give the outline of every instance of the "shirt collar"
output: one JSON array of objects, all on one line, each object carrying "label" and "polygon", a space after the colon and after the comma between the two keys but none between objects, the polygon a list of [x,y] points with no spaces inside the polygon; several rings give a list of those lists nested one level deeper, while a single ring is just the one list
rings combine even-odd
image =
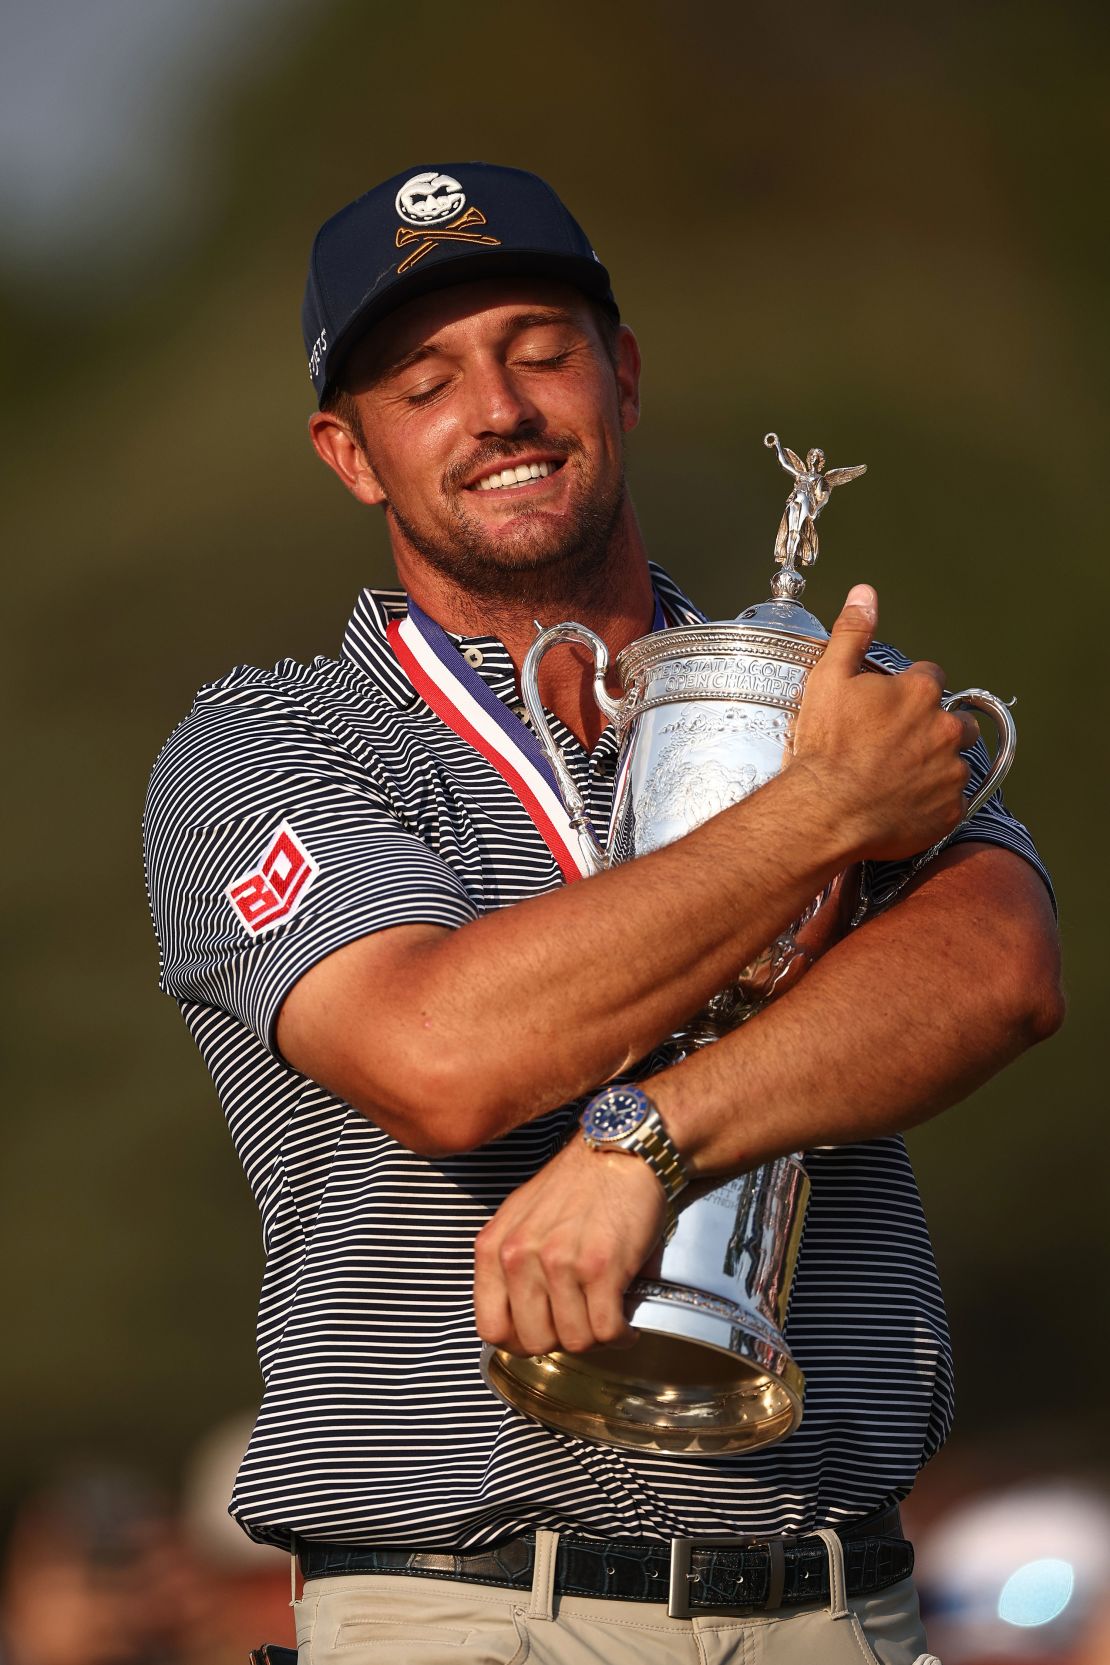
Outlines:
[{"label": "shirt collar", "polygon": [[[342,657],[356,665],[400,704],[411,700],[411,686],[398,665],[386,635],[390,621],[405,617],[408,598],[402,590],[387,588],[366,588],[360,593],[343,639]],[[502,642],[494,636],[481,635],[465,636],[450,632],[446,633],[497,697],[512,705],[519,701],[512,659]],[[663,568],[650,561],[649,566],[655,592],[672,622],[679,624],[703,623],[706,619]]]}]

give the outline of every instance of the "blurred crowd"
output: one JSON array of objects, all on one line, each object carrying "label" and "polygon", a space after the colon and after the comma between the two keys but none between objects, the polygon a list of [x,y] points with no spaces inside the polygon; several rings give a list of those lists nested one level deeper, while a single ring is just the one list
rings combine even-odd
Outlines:
[{"label": "blurred crowd", "polygon": [[248,1651],[263,1642],[295,1647],[288,1554],[252,1543],[225,1512],[233,1477],[250,1430],[250,1418],[235,1418],[214,1430],[189,1457],[176,1498],[127,1465],[99,1460],[72,1463],[27,1490],[10,1509],[0,1565],[0,1665],[246,1665]]},{"label": "blurred crowd", "polygon": [[[10,1511],[0,1564],[0,1665],[246,1665],[248,1651],[265,1641],[293,1647],[289,1556],[251,1543],[225,1513],[232,1478],[249,1432],[249,1418],[233,1418],[206,1437],[189,1458],[176,1499],[127,1466],[102,1461],[71,1464],[29,1489]],[[945,1487],[924,1487],[925,1509],[914,1494],[907,1525],[917,1547],[917,1575],[932,1648],[944,1665],[1110,1665],[1110,1498],[1096,1487],[1063,1479],[976,1488],[945,1455]]]}]

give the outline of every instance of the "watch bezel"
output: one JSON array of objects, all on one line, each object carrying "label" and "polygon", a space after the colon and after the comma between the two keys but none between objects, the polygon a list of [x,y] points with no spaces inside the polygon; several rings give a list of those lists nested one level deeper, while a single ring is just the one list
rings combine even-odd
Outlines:
[{"label": "watch bezel", "polygon": [[[608,1089],[591,1100],[583,1110],[580,1122],[582,1133],[590,1143],[598,1145],[620,1145],[646,1121],[652,1111],[652,1105],[646,1094],[636,1089],[625,1087]],[[622,1124],[619,1130],[598,1130],[594,1121],[600,1112],[612,1112],[621,1100],[628,1101],[619,1107],[623,1110]]]}]

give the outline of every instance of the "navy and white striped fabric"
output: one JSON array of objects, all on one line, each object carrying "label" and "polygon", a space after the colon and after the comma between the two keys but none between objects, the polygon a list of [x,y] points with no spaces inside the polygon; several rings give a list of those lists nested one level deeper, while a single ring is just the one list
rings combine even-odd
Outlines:
[{"label": "navy and white striped fabric", "polygon": [[[561,1148],[578,1108],[561,1108],[483,1148],[441,1161],[416,1155],[281,1059],[273,1037],[281,1002],[304,971],[344,944],[393,925],[427,922],[451,928],[562,883],[554,859],[508,786],[421,702],[400,671],[384,632],[406,606],[398,592],[363,592],[338,659],[239,669],[203,690],[155,763],[145,821],[148,882],[166,991],[177,1000],[208,1065],[261,1215],[266,1262],[257,1333],[265,1397],[235,1489],[232,1511],[254,1538],[286,1546],[292,1533],[312,1539],[456,1548],[483,1546],[539,1525],[624,1537],[802,1530],[866,1513],[904,1494],[951,1424],[952,1372],[944,1309],[912,1170],[899,1137],[810,1153],[812,1196],[787,1333],[809,1383],[804,1424],[784,1445],[745,1457],[662,1457],[595,1446],[547,1429],[507,1408],[481,1382],[471,1296],[473,1237],[502,1201]],[[251,930],[226,893],[258,863],[283,824],[314,866],[295,907],[267,929]],[[609,729],[589,755],[559,722],[553,726],[596,827],[608,824],[617,742]],[[483,636],[458,642],[494,695],[519,711],[512,663],[501,642]],[[1027,833],[996,801],[956,836],[1001,843],[1041,868]],[[703,618],[665,574],[653,567],[658,596],[680,623]],[[905,871],[889,864],[872,873],[871,907],[893,894]],[[473,1069],[484,1067],[476,1035]]]}]

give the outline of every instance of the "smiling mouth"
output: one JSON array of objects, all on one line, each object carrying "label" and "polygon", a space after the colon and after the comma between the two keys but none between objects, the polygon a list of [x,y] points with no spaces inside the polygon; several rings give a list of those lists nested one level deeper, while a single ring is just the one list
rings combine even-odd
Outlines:
[{"label": "smiling mouth", "polygon": [[563,467],[563,461],[542,462],[509,466],[493,471],[466,489],[473,491],[511,490],[549,476]]}]

